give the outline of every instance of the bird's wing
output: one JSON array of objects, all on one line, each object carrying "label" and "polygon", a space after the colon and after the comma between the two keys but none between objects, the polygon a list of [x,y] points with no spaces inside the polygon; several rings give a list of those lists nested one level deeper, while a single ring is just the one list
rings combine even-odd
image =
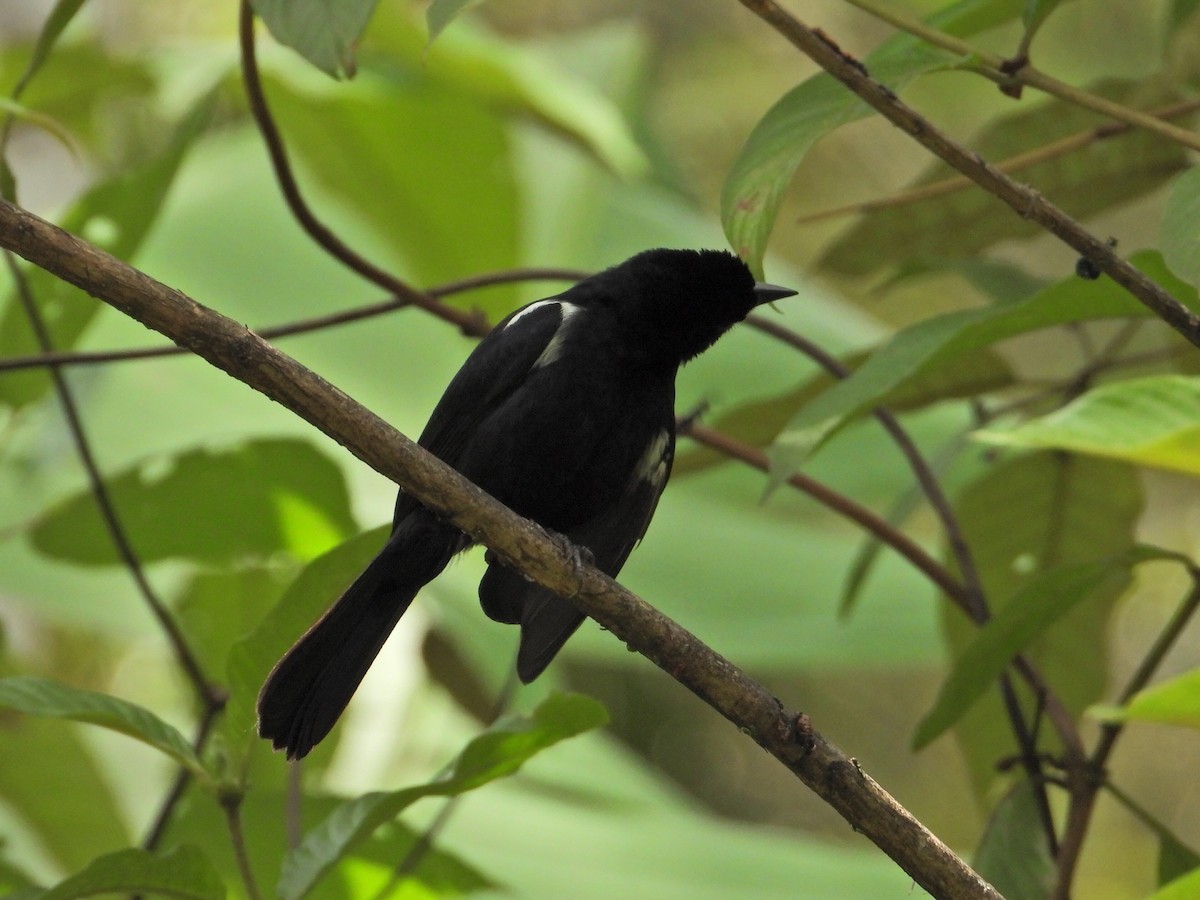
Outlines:
[{"label": "bird's wing", "polygon": [[[431,415],[418,441],[420,445],[448,464],[456,466],[465,445],[482,421],[522,385],[541,357],[553,343],[564,321],[563,305],[556,297],[532,303],[515,312],[496,326],[476,347],[447,387]],[[402,491],[397,499],[396,516],[397,522],[417,504]]]},{"label": "bird's wing", "polygon": [[[489,616],[498,621],[521,625],[521,643],[518,658],[518,673],[524,682],[529,683],[542,672],[585,618],[572,603],[529,581],[518,572],[498,563],[492,563],[480,584],[479,593],[482,607]],[[589,551],[597,568],[615,577],[636,545],[645,534],[669,476],[674,450],[673,431],[664,430],[651,441],[628,487],[596,515],[568,532],[568,536],[576,545]]]}]

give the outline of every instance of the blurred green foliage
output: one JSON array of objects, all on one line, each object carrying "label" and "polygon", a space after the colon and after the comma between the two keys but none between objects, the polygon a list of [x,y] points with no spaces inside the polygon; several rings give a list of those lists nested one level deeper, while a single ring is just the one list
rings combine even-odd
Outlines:
[{"label": "blurred green foliage", "polygon": [[[1120,710],[1110,706],[1188,589],[1179,566],[1134,566],[1145,543],[1192,555],[1196,539],[1195,350],[1111,281],[1079,278],[1071,252],[974,188],[928,190],[949,175],[734,2],[682,0],[647,5],[435,2],[426,11],[407,4],[260,3],[259,54],[267,95],[308,200],[350,246],[423,287],[518,265],[598,269],[651,246],[732,244],[776,281],[803,289],[766,316],[835,355],[852,374],[840,382],[786,343],[744,326],[680,374],[678,408],[771,455],[769,476],[682,439],[674,480],[621,580],[771,687],[1013,897],[1045,897],[1052,880],[1036,807],[991,675],[1013,649],[1025,648],[1091,739],[1087,708],[1134,723],[1107,771],[1144,805],[1101,797],[1074,891],[1080,898],[1138,898],[1190,869],[1200,842],[1200,803],[1181,789],[1200,752],[1135,724],[1140,717],[1195,726],[1191,695],[1200,637],[1187,629],[1163,668],[1180,679]],[[244,897],[247,868],[264,894],[349,898],[509,891],[529,897],[910,897],[912,881],[727,724],[597,628],[584,628],[544,679],[517,694],[513,717],[486,731],[480,720],[509,676],[516,636],[480,615],[475,595],[482,555],[467,555],[422,593],[330,740],[293,772],[253,735],[253,700],[269,667],[378,548],[395,491],[326,438],[194,358],[174,357],[65,368],[118,515],[207,678],[229,696],[195,760],[188,748],[204,716],[194,690],[109,542],[44,369],[0,370],[0,889],[18,896],[83,896],[105,891]],[[0,92],[22,84],[3,175],[23,204],[253,328],[337,312],[382,298],[308,242],[285,207],[238,84],[234,4],[60,3],[45,30],[35,15],[0,9]],[[1104,120],[1059,98],[1006,96],[950,56],[837,0],[819,0],[802,14],[992,163],[1044,151],[1015,171],[1195,309],[1193,182],[1182,147],[1140,131],[1087,138]],[[1200,67],[1200,27],[1194,2],[880,1],[1001,55],[1033,36],[1033,63],[1085,89],[1144,110],[1191,96]],[[472,345],[444,324],[411,309],[286,339],[285,349],[412,435]],[[868,413],[886,402],[935,468],[998,621],[980,632],[899,555],[782,482],[799,471],[883,514],[961,576],[958,564],[905,459]],[[59,351],[159,346],[158,338],[44,273],[24,273]],[[0,359],[38,351],[8,270],[0,284]],[[557,286],[522,282],[449,298],[494,320]],[[915,753],[910,745],[942,682],[962,702],[938,724],[953,735]],[[430,796],[462,793],[461,802],[406,880],[395,873],[438,811]],[[172,759],[197,770],[148,853],[142,849],[176,777]],[[1061,750],[1035,696],[1018,696],[1047,754]],[[1044,152],[1083,134],[1069,152]]]}]

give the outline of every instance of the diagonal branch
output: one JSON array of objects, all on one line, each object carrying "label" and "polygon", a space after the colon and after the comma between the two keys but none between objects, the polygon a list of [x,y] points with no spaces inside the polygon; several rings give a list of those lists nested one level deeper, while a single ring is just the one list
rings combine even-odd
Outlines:
[{"label": "diagonal branch", "polygon": [[245,328],[39,218],[7,202],[0,202],[0,247],[6,247],[154,329],[301,416],[468,534],[538,583],[575,602],[579,608],[635,650],[642,653],[755,740],[862,833],[878,845],[920,885],[937,898],[1000,898],[999,894],[879,786],[852,760],[809,727],[806,718],[785,709],[768,691],[677,624],[597,570],[581,565],[570,547],[503,506],[353,400]]},{"label": "diagonal branch", "polygon": [[887,87],[870,77],[864,65],[843,51],[822,33],[806,26],[772,0],[738,0],[878,112],[939,157],[1011,207],[1016,213],[1041,225],[1113,279],[1192,344],[1200,347],[1200,317],[1142,272],[1117,255],[1116,251],[1032,188],[1013,180],[974,152],[956,142],[903,102]]}]

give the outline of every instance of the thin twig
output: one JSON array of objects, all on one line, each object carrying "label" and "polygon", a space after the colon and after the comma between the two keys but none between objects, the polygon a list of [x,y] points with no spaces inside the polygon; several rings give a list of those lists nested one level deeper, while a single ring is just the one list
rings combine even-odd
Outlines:
[{"label": "thin twig", "polygon": [[1035,68],[1025,60],[1018,66],[1000,56],[977,48],[961,38],[948,34],[903,13],[893,7],[881,5],[873,0],[845,0],[851,4],[884,21],[933,45],[970,60],[970,68],[1005,87],[1016,85],[1030,86],[1066,101],[1126,124],[1156,133],[1193,150],[1200,150],[1200,134],[1171,124],[1150,114],[1115,102],[1060,81]]},{"label": "thin twig", "polygon": [[[848,519],[855,522],[892,548],[926,576],[941,590],[961,605],[965,603],[966,589],[941,565],[909,537],[874,512],[802,473],[796,473],[787,478],[787,483]],[[682,429],[682,433],[696,441],[764,472],[770,472],[770,462],[766,454],[754,447],[697,422],[692,422]]]},{"label": "thin twig", "polygon": [[1044,227],[1113,279],[1192,344],[1200,347],[1200,318],[1142,272],[1117,255],[1113,247],[1091,233],[1036,191],[1004,175],[974,152],[954,141],[899,99],[893,91],[871,78],[862,63],[847,54],[825,35],[807,27],[772,0],[738,0],[741,4],[761,18],[802,52],[845,85],[869,105],[928,149],[1014,209],[1019,215]]},{"label": "thin twig", "polygon": [[281,135],[270,113],[262,87],[255,51],[254,14],[249,0],[242,0],[239,11],[239,37],[243,78],[251,113],[267,146],[272,166],[288,206],[306,233],[323,249],[348,268],[392,294],[402,303],[419,306],[437,317],[454,324],[468,334],[476,333],[480,326],[479,316],[443,304],[367,260],[347,245],[327,226],[318,219],[304,199],[294,176]]},{"label": "thin twig", "polygon": [[[952,194],[973,187],[976,182],[960,174],[944,179],[910,188],[879,199],[822,210],[798,217],[797,224],[809,224],[827,219],[891,209]],[[1083,130],[993,164],[998,171],[1009,174],[1062,157],[1100,141],[1129,133],[1135,126],[1125,122],[1108,122]],[[1190,99],[1151,110],[1148,114],[1157,118],[1170,119],[1200,110],[1200,99]]]},{"label": "thin twig", "polygon": [[[161,627],[179,662],[205,710],[221,704],[222,691],[206,676],[198,659],[171,613],[151,586],[114,506],[102,473],[95,458],[72,390],[60,368],[52,365],[49,371],[70,434],[78,456],[85,470],[90,488],[107,531],[120,558],[147,606]],[[11,251],[5,251],[4,257],[15,286],[17,296],[41,350],[45,353],[53,351],[52,338],[22,270],[17,264]]]},{"label": "thin twig", "polygon": [[[187,349],[171,346],[104,351],[60,351],[0,359],[0,372],[52,366],[83,365],[137,360],[187,354]],[[426,292],[430,297],[440,298],[497,285],[530,281],[579,281],[590,274],[578,269],[550,267],[523,267],[476,275],[428,288]],[[303,334],[379,316],[412,305],[399,298],[390,299],[331,314],[308,318],[255,330],[261,337],[271,340]],[[490,324],[479,318],[471,336],[481,336],[490,330]]]},{"label": "thin twig", "polygon": [[[157,849],[176,809],[193,777],[190,769],[181,765],[174,780],[164,799],[142,844],[143,849],[150,851]],[[223,701],[219,706],[215,705],[207,707],[203,710],[192,745],[193,750],[198,757],[207,745],[217,718],[224,707]]]},{"label": "thin twig", "polygon": [[234,856],[249,900],[261,900],[261,896],[250,861],[240,814],[243,795],[235,791],[225,791],[218,797],[219,803],[225,815]]}]

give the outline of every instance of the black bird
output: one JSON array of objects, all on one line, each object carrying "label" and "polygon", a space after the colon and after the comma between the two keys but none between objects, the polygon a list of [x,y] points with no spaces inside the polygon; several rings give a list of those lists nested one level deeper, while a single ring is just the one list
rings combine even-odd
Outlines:
[{"label": "black bird", "polygon": [[[671,469],[675,441],[674,388],[677,367],[705,350],[756,306],[797,292],[756,282],[745,264],[729,252],[656,249],[643,252],[552,297],[529,304],[507,317],[478,345],[446,389],[418,443],[518,513],[564,536],[589,554],[598,568],[614,577],[646,530]],[[326,614],[292,647],[271,673],[258,699],[258,732],[291,758],[303,757],[332,729],[383,644],[420,589],[472,540],[401,491],[397,499],[392,533],[385,547]],[[538,676],[585,618],[576,607],[494,560],[478,586],[482,609],[493,620],[521,626],[517,673],[526,684]]]}]

